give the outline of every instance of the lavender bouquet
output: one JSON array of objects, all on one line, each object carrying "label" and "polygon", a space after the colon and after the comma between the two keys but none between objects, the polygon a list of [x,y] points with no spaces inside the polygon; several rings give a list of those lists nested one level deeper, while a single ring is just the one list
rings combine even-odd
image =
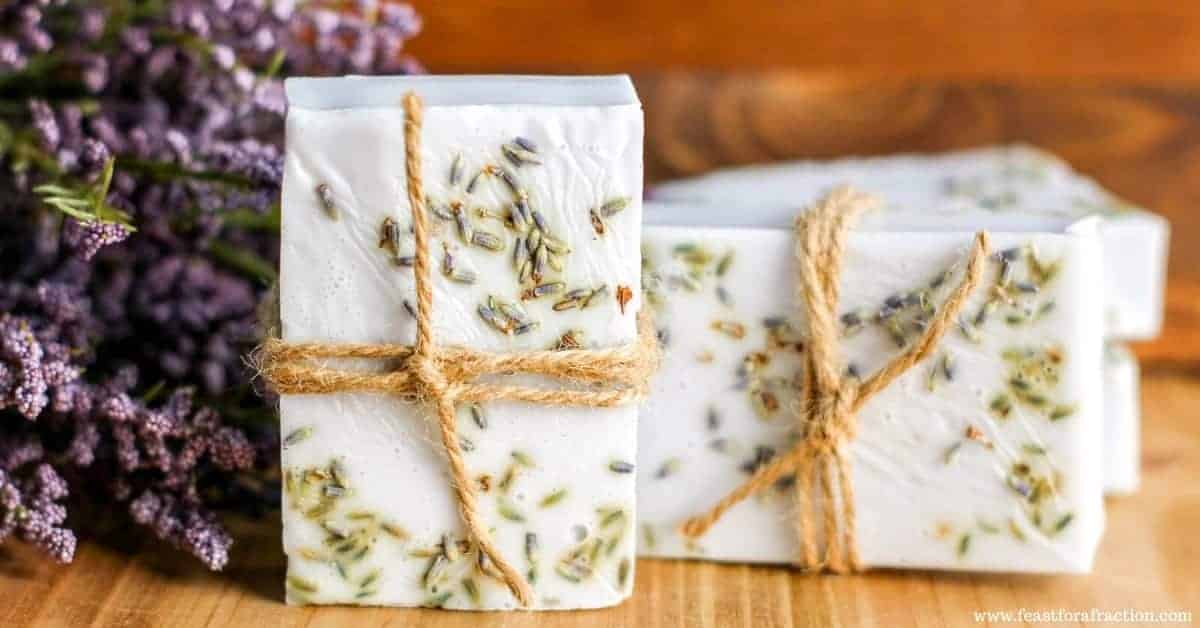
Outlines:
[{"label": "lavender bouquet", "polygon": [[0,7],[0,542],[15,537],[36,545],[59,562],[71,561],[76,545],[67,507],[78,499],[112,507],[215,570],[227,563],[232,539],[215,514],[226,509],[261,510],[277,503],[278,436],[268,396],[255,389],[241,356],[255,343],[255,308],[274,278],[277,259],[283,101],[280,77],[286,74],[407,73],[420,70],[403,52],[403,43],[419,31],[420,21],[408,4],[380,2],[299,2],[292,0],[9,0]]}]

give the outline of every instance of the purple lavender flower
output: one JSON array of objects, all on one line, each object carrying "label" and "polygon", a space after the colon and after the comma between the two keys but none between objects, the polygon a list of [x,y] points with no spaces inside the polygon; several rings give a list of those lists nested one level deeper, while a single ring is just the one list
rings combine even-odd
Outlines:
[{"label": "purple lavender flower", "polygon": [[66,483],[49,464],[41,463],[18,470],[0,467],[0,541],[14,535],[39,547],[58,562],[65,563],[72,561],[76,546],[76,537],[71,531],[61,526],[66,518],[66,509],[60,502],[69,494]]},{"label": "purple lavender flower", "polygon": [[4,315],[0,320],[0,359],[6,360],[5,376],[8,386],[0,390],[0,407],[8,406],[13,407],[26,419],[33,420],[39,415],[49,400],[47,393],[48,389],[42,358],[44,354],[43,349],[26,320]]},{"label": "purple lavender flower", "polygon": [[33,129],[36,134],[43,149],[49,152],[56,150],[61,140],[61,133],[54,113],[49,104],[41,100],[29,100],[29,108]]},{"label": "purple lavender flower", "polygon": [[124,241],[131,234],[130,227],[117,223],[97,221],[82,222],[73,218],[64,219],[63,233],[64,241],[84,260],[90,260],[104,247]]},{"label": "purple lavender flower", "polygon": [[[80,469],[102,465],[102,471],[118,478],[117,500],[128,499],[135,489],[168,501],[171,507],[162,510],[152,527],[161,538],[194,553],[213,570],[223,566],[231,540],[201,501],[197,481],[204,474],[247,472],[254,467],[256,450],[245,433],[224,423],[211,408],[196,406],[190,389],[177,389],[156,407],[137,400],[127,392],[137,379],[130,369],[121,370],[98,385],[80,381],[79,369],[56,358],[69,353],[51,336],[57,325],[76,323],[87,318],[62,301],[70,294],[66,288],[45,284],[35,291],[41,299],[15,301],[17,308],[29,303],[40,307],[26,313],[44,322],[30,324],[30,319],[4,314],[0,321],[0,409],[12,407],[33,424],[20,430],[0,434],[0,540],[13,534],[40,547],[58,560],[69,561],[74,551],[74,535],[62,528],[66,509],[58,502],[67,496],[67,485],[46,461],[51,451],[42,443],[67,443],[53,458]],[[39,397],[32,408],[28,399],[33,395]]]},{"label": "purple lavender flower", "polygon": [[278,504],[269,469],[277,464],[278,436],[265,399],[254,392],[240,356],[255,343],[255,309],[277,265],[278,191],[282,170],[283,75],[420,71],[403,44],[420,30],[420,20],[408,4],[362,0],[351,13],[334,13],[321,3],[253,0],[169,0],[122,12],[123,2],[92,3],[75,0],[13,0],[0,4],[0,93],[27,106],[0,113],[0,140],[17,142],[16,150],[0,151],[0,542],[12,536],[35,544],[60,561],[72,558],[76,538],[64,525],[67,482],[76,496],[120,503],[134,521],[216,570],[225,564],[232,541],[213,514],[216,508],[260,509]]},{"label": "purple lavender flower", "polygon": [[229,549],[233,541],[229,534],[218,524],[209,512],[182,501],[171,495],[146,491],[130,502],[129,512],[134,521],[152,530],[158,538],[187,551],[198,558],[211,569],[219,570],[227,563]]}]

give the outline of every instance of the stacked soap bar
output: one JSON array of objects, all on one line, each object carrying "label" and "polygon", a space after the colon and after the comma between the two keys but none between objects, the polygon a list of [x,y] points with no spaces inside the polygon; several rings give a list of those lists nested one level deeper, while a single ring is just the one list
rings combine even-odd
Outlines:
[{"label": "stacked soap bar", "polygon": [[1163,218],[1119,200],[1092,180],[1073,171],[1065,162],[1043,151],[1021,145],[970,150],[931,155],[911,155],[818,162],[799,162],[723,170],[699,177],[658,185],[650,191],[650,197],[661,201],[730,203],[743,208],[780,205],[803,206],[836,184],[851,183],[883,198],[889,207],[919,210],[981,207],[998,213],[1018,211],[1065,217],[1101,216],[1106,302],[1106,336],[1115,340],[1139,340],[1153,338],[1159,333],[1162,321],[1168,225]]},{"label": "stacked soap bar", "polygon": [[1140,370],[1136,359],[1127,347],[1118,343],[1109,343],[1106,347],[1104,361],[1105,427],[1105,490],[1113,494],[1128,494],[1137,490],[1140,482],[1140,393],[1139,380]]},{"label": "stacked soap bar", "polygon": [[[433,233],[435,335],[439,344],[503,352],[623,345],[635,340],[639,302],[643,115],[628,78],[420,77],[305,79],[288,81],[287,157],[282,200],[281,309],[285,342],[411,343],[414,339],[411,213],[406,199],[403,95],[412,90],[425,101],[421,154]],[[459,609],[508,609],[516,600],[463,532],[439,438],[429,408],[386,395],[340,394],[283,396],[280,403],[283,444],[283,546],[288,559],[286,594],[290,603],[431,606]],[[459,407],[459,430],[482,515],[501,552],[533,585],[537,608],[591,608],[615,605],[629,595],[633,581],[636,407],[570,408],[487,402]]]},{"label": "stacked soap bar", "polygon": [[[1099,216],[1104,260],[1103,267],[1106,321],[1105,336],[1111,340],[1140,340],[1157,336],[1162,322],[1168,225],[1161,217],[1123,202],[1052,155],[1027,146],[1009,146],[936,154],[792,163],[731,169],[656,186],[649,195],[664,201],[704,201],[748,211],[804,205],[836,184],[849,183],[879,195],[888,207],[908,211],[932,211],[940,214],[982,209],[998,214],[1074,217]],[[1106,488],[1112,493],[1126,493],[1136,487],[1136,474],[1140,459],[1138,406],[1119,402],[1112,396],[1115,405],[1106,409]]]},{"label": "stacked soap bar", "polygon": [[[941,216],[893,211],[873,214],[849,235],[841,277],[841,322],[848,377],[866,377],[913,340],[961,277],[961,264],[977,228],[990,230],[995,252],[957,327],[944,337],[934,356],[903,375],[862,409],[852,455],[859,549],[867,566],[1043,572],[1088,571],[1104,524],[1100,451],[1102,437],[1100,255],[1094,222],[965,211]],[[797,427],[792,411],[807,327],[794,296],[795,274],[790,210],[737,214],[720,207],[649,204],[646,210],[643,281],[648,303],[655,307],[666,356],[640,421],[638,482],[641,555],[787,564],[798,557],[791,476],[732,509],[703,537],[691,542],[679,535],[678,526],[745,482],[753,471],[795,444]]]}]

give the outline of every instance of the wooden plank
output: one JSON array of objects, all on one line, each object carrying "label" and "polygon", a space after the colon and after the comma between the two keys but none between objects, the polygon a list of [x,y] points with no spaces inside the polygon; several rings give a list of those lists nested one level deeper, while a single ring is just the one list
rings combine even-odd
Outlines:
[{"label": "wooden plank", "polygon": [[1146,425],[1144,487],[1136,496],[1109,500],[1108,530],[1093,574],[1086,576],[1035,576],[959,574],[881,570],[855,576],[806,576],[785,569],[663,560],[639,560],[635,596],[619,608],[588,612],[487,614],[425,610],[286,607],[282,603],[283,560],[277,519],[234,522],[239,541],[229,570],[211,574],[191,560],[154,542],[131,542],[119,529],[85,542],[75,566],[50,566],[30,549],[13,543],[0,557],[0,626],[389,626],[436,625],[456,628],[560,626],[586,628],[637,626],[645,628],[803,626],[954,626],[974,623],[974,611],[1081,609],[1200,610],[1200,540],[1195,533],[1200,523],[1200,433],[1200,380],[1186,372],[1151,371],[1142,383]]},{"label": "wooden plank", "polygon": [[1200,4],[1183,0],[1059,0],[1055,1],[927,0],[920,2],[887,2],[879,0],[848,0],[805,2],[760,1],[524,0],[473,0],[469,2],[414,0],[413,4],[424,18],[424,32],[408,44],[410,51],[434,72],[643,72],[670,69],[741,71],[783,68],[936,78],[990,78],[1083,76],[1179,82],[1200,79]]}]

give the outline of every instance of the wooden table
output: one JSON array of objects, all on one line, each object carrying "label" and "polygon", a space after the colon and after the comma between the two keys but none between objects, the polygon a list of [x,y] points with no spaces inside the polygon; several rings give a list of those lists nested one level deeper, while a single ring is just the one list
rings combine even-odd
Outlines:
[{"label": "wooden table", "polygon": [[293,608],[282,605],[284,564],[278,519],[232,522],[238,543],[227,571],[215,575],[120,520],[102,523],[86,533],[73,566],[52,566],[21,544],[0,547],[0,626],[373,626],[657,626],[962,625],[974,623],[973,611],[1086,609],[1200,610],[1200,358],[1200,246],[1200,129],[1200,87],[871,81],[790,74],[729,77],[686,75],[647,76],[638,81],[647,110],[647,172],[651,181],[704,171],[718,166],[790,158],[947,149],[994,142],[1024,140],[1054,150],[1123,195],[1168,215],[1174,223],[1171,294],[1167,330],[1162,339],[1136,348],[1143,360],[1144,484],[1137,496],[1109,500],[1109,525],[1093,575],[1078,578],[879,571],[858,576],[810,577],[779,569],[646,560],[638,562],[635,597],[621,607],[604,611],[545,614],[483,614],[391,609]]}]

